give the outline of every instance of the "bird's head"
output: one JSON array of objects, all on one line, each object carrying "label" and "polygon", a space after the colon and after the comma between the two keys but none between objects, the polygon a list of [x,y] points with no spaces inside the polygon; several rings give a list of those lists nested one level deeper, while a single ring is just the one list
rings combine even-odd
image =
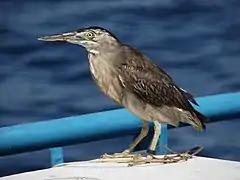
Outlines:
[{"label": "bird's head", "polygon": [[110,48],[119,44],[119,41],[112,33],[105,29],[101,27],[89,27],[81,29],[78,30],[65,33],[47,36],[42,37],[38,38],[38,40],[47,41],[59,41],[66,42],[79,45],[85,47],[89,53],[98,53],[100,49],[104,47],[106,48]]}]

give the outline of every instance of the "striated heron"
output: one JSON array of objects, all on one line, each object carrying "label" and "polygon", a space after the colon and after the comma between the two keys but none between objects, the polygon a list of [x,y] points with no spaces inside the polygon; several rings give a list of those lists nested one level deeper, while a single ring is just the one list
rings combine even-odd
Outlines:
[{"label": "striated heron", "polygon": [[41,37],[39,40],[46,41],[62,41],[82,46],[87,49],[91,74],[94,80],[103,92],[110,97],[110,98],[126,108],[142,120],[142,128],[140,133],[134,140],[128,148],[121,153],[117,153],[111,156],[120,157],[127,157],[134,148],[148,133],[149,129],[148,122],[153,120],[154,124],[154,135],[147,152],[149,154],[155,154],[155,151],[160,133],[160,123],[166,123],[174,126],[178,126],[180,122],[187,123],[193,126],[196,130],[201,131],[205,128],[204,122],[208,119],[203,115],[194,109],[190,102],[194,104],[198,105],[191,94],[176,85],[171,77],[164,71],[138,50],[121,42],[118,38],[109,31],[101,27],[89,27],[70,32],[54,35]]}]

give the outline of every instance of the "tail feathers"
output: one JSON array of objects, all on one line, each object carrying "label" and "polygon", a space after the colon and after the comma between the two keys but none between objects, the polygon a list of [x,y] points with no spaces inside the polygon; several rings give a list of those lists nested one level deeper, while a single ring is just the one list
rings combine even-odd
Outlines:
[{"label": "tail feathers", "polygon": [[199,120],[200,124],[198,125],[202,126],[197,128],[198,129],[201,131],[206,129],[205,122],[209,121],[209,119],[205,116],[196,110],[194,110],[194,114],[196,115],[198,120]]}]

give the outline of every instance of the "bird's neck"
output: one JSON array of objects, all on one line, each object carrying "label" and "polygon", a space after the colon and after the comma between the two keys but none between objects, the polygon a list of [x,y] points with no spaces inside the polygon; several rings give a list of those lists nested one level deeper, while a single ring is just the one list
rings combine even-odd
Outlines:
[{"label": "bird's neck", "polygon": [[119,49],[120,49],[121,44],[117,42],[113,41],[113,42],[112,42],[105,41],[101,42],[94,47],[91,47],[93,48],[88,51],[91,52],[95,54],[106,53],[111,53]]},{"label": "bird's neck", "polygon": [[116,67],[118,63],[120,55],[121,55],[121,48],[117,48],[111,47],[113,48],[108,48],[104,50],[102,49],[93,50],[90,52],[89,50],[88,57],[91,69],[104,69],[107,71],[114,71],[114,67]]},{"label": "bird's neck", "polygon": [[96,49],[90,49],[92,50],[88,50],[89,55],[93,56],[97,56],[99,53],[100,52]]},{"label": "bird's neck", "polygon": [[121,50],[121,49],[118,44],[114,43],[109,44],[105,43],[104,44],[96,46],[95,48],[87,49],[89,58],[89,60],[91,56],[92,57],[96,58],[100,57],[100,59],[104,57],[105,56],[111,59],[112,58],[116,55],[119,54],[119,50]]}]

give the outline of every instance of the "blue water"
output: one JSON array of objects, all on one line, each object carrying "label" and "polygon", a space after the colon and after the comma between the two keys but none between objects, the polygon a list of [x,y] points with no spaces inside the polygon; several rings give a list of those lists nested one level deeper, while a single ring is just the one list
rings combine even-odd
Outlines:
[{"label": "blue water", "polygon": [[[88,68],[87,54],[85,50],[75,45],[66,44],[46,43],[38,41],[36,37],[73,30],[90,25],[98,25],[109,29],[121,40],[138,48],[161,66],[174,78],[176,82],[196,96],[239,91],[240,87],[240,1],[236,0],[144,0],[119,0],[105,1],[99,0],[77,1],[64,0],[40,1],[24,0],[20,1],[8,0],[1,0],[0,6],[0,127],[23,123],[32,122],[105,110],[119,107],[100,92],[91,79]],[[170,146],[176,150],[182,150],[200,144],[206,146],[201,155],[240,161],[240,120],[209,124],[206,132],[199,133],[188,127],[169,131]],[[105,152],[118,152],[124,149],[130,142],[133,137],[124,137],[116,139],[71,146],[64,148],[66,161],[84,160],[94,158]],[[48,150],[39,151],[0,158],[0,176],[37,169],[50,167]]]}]

